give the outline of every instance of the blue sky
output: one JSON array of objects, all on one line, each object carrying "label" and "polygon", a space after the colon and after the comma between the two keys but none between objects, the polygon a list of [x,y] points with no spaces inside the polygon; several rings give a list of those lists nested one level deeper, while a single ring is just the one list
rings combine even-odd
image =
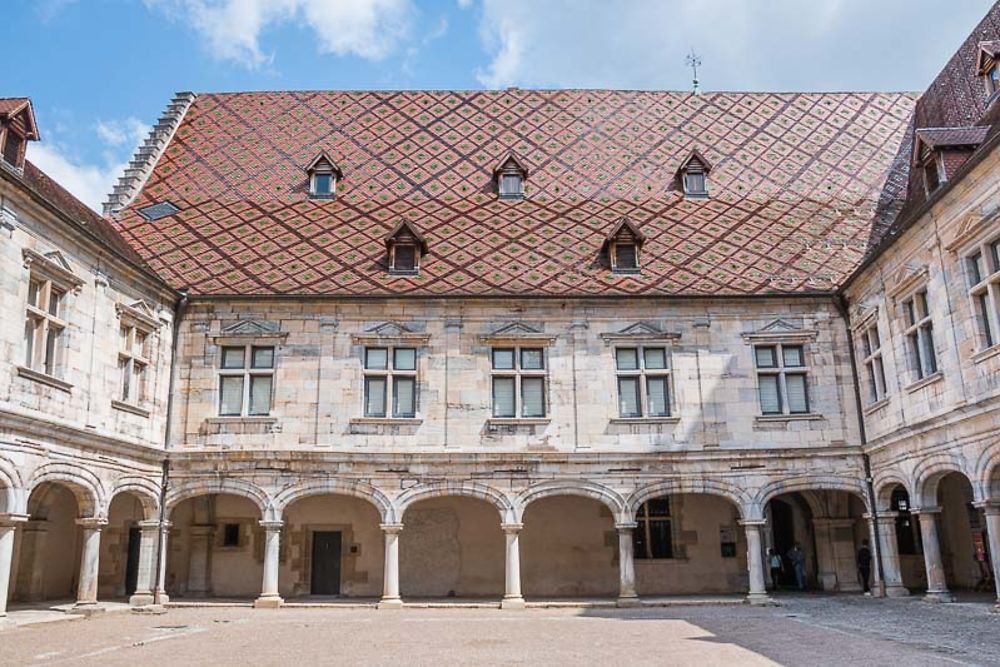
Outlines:
[{"label": "blue sky", "polygon": [[683,57],[693,47],[702,56],[701,83],[705,90],[923,90],[993,3],[989,0],[413,0],[6,0],[0,36],[9,63],[0,70],[0,96],[31,96],[44,139],[29,148],[29,157],[91,206],[98,207],[126,161],[175,91],[394,88],[478,89],[510,86],[690,89],[691,76]]}]

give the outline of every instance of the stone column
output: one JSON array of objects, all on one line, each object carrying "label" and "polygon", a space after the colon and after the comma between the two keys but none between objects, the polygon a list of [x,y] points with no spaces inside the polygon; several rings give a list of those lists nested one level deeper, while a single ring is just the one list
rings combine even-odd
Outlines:
[{"label": "stone column", "polygon": [[211,594],[211,554],[215,531],[215,525],[192,525],[190,547],[187,594],[196,597],[206,597]]},{"label": "stone column", "polygon": [[156,544],[159,527],[159,522],[155,520],[144,520],[137,523],[140,530],[140,541],[136,589],[128,601],[131,606],[143,606],[153,604],[153,591],[156,585],[155,575],[156,571]]},{"label": "stone column", "polygon": [[505,593],[501,605],[501,609],[525,609],[525,602],[522,596],[521,587],[519,537],[523,524],[519,523],[501,524],[506,539],[505,564]]},{"label": "stone column", "polygon": [[618,607],[639,606],[639,601],[635,586],[633,531],[636,527],[636,523],[620,523],[615,526],[618,533],[619,551],[619,571],[620,577],[619,596],[617,602]]},{"label": "stone column", "polygon": [[282,521],[275,521],[261,520],[260,525],[265,529],[265,542],[262,587],[262,592],[260,596],[254,603],[254,608],[279,608],[283,601],[279,594],[278,585],[280,561],[280,533],[283,523]]},{"label": "stone column", "polygon": [[953,598],[947,587],[941,553],[937,520],[937,516],[941,511],[940,507],[918,509],[927,578],[928,588],[924,600],[932,602],[952,602]]},{"label": "stone column", "polygon": [[[882,561],[884,576],[885,593],[887,597],[905,597],[911,593],[903,584],[896,529],[896,521],[899,516],[898,512],[880,512],[877,517],[879,541],[879,551]],[[873,575],[878,571],[873,562]]]},{"label": "stone column", "polygon": [[77,599],[75,607],[96,607],[98,600],[98,585],[101,530],[107,525],[107,519],[96,517],[76,519],[76,524],[81,526],[83,530],[82,549],[78,585]]},{"label": "stone column", "polygon": [[763,605],[772,604],[772,599],[767,595],[764,568],[764,561],[762,547],[761,531],[766,522],[762,519],[752,519],[739,522],[744,526],[747,540],[747,563],[749,574],[749,589],[746,601],[753,605]]},{"label": "stone column", "polygon": [[169,531],[172,523],[168,521],[164,521],[160,526],[159,531],[159,539],[156,548],[158,552],[158,559],[159,567],[155,574],[154,595],[154,604],[164,605],[169,601],[169,597],[166,592],[165,588],[167,567]]},{"label": "stone column", "polygon": [[18,525],[28,520],[28,514],[11,514],[0,514],[0,626],[4,623],[3,619],[7,616],[7,603],[9,592],[9,585],[13,558],[15,531]]},{"label": "stone column", "polygon": [[984,512],[987,531],[987,535],[996,592],[997,594],[997,604],[996,611],[1000,611],[1000,504],[986,502],[977,504]]},{"label": "stone column", "polygon": [[381,524],[380,526],[384,533],[385,547],[383,594],[378,606],[380,608],[401,608],[403,604],[399,592],[399,570],[398,557],[399,553],[398,542],[399,534],[403,528],[403,524],[397,523],[393,524]]}]

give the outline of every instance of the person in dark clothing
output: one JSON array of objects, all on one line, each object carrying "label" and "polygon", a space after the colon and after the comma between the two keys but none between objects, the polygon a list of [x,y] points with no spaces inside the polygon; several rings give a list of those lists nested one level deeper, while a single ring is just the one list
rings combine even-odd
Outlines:
[{"label": "person in dark clothing", "polygon": [[778,590],[780,576],[783,571],[783,562],[781,556],[776,552],[774,548],[769,548],[767,551],[767,561],[770,569],[771,575],[772,586],[774,590]]},{"label": "person in dark clothing", "polygon": [[868,539],[863,539],[862,544],[857,553],[857,565],[860,577],[862,581],[863,589],[865,595],[871,595],[871,591],[869,583],[871,572],[872,553],[869,547],[869,543]]},{"label": "person in dark clothing", "polygon": [[806,587],[806,556],[799,543],[796,542],[792,548],[788,551],[787,558],[791,562],[795,575],[797,585],[800,591],[804,591]]}]

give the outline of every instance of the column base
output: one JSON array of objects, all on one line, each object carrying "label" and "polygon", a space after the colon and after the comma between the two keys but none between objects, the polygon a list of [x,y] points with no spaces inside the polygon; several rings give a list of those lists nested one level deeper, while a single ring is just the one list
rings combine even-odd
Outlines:
[{"label": "column base", "polygon": [[923,598],[924,602],[939,603],[949,603],[954,602],[954,596],[948,591],[927,591]]},{"label": "column base", "polygon": [[885,596],[891,598],[911,596],[908,588],[900,584],[896,584],[894,585],[886,585],[885,590]]},{"label": "column base", "polygon": [[275,595],[273,596],[263,596],[259,597],[254,601],[253,606],[256,609],[276,609],[281,607],[283,603],[283,599],[279,596]]},{"label": "column base", "polygon": [[161,591],[157,594],[154,594],[154,604],[165,605],[171,600],[169,596],[165,591]]},{"label": "column base", "polygon": [[105,613],[107,609],[96,602],[76,602],[69,611],[69,613],[88,617]]},{"label": "column base", "polygon": [[501,609],[522,610],[526,607],[525,601],[523,597],[511,597],[509,598],[505,597],[501,602]]},{"label": "column base", "polygon": [[746,597],[746,602],[753,606],[778,606],[776,602],[766,593],[749,593]]},{"label": "column base", "polygon": [[623,597],[618,597],[616,601],[616,606],[620,608],[629,608],[640,607],[642,603],[638,596],[625,596]]},{"label": "column base", "polygon": [[377,609],[402,609],[404,605],[402,599],[398,596],[393,598],[382,598],[377,605]]},{"label": "column base", "polygon": [[152,592],[144,592],[140,593],[138,592],[129,597],[129,605],[133,607],[147,606],[154,604],[154,598]]}]

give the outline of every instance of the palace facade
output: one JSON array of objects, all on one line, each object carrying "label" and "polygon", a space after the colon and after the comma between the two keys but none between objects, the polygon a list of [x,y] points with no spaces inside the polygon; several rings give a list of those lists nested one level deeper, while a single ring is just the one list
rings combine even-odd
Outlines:
[{"label": "palace facade", "polygon": [[[174,97],[98,216],[25,159],[26,145],[40,136],[28,98],[0,99],[0,306],[0,604],[71,599],[82,612],[117,598],[141,605],[198,599],[251,600],[263,608],[343,596],[394,607],[418,598],[485,599],[507,608],[558,598],[612,598],[624,605],[668,595],[735,594],[766,604],[774,588],[797,586],[788,553],[801,546],[809,589],[861,591],[855,555],[866,539],[875,553],[876,593],[949,601],[954,590],[995,589],[1000,560],[1000,65],[1000,8],[994,6],[925,93],[689,93],[588,90],[182,93]],[[775,582],[764,561],[771,548],[789,565]]]}]

